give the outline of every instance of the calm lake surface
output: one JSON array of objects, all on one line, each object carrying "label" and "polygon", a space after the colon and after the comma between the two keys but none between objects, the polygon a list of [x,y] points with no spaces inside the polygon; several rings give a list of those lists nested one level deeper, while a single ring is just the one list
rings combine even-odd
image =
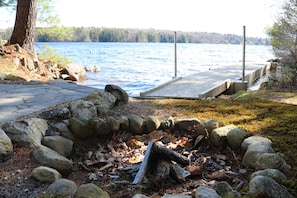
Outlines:
[{"label": "calm lake surface", "polygon": [[[37,51],[42,50],[44,45],[48,45],[57,50],[60,54],[70,57],[74,63],[85,66],[92,65],[97,65],[102,71],[95,73],[87,73],[87,79],[82,85],[104,89],[106,84],[115,84],[127,91],[130,96],[139,96],[140,92],[145,91],[159,85],[172,79],[175,75],[174,56],[174,43],[109,43],[69,42],[51,42],[47,43],[36,43]],[[181,44],[177,43],[177,76],[184,76],[196,73],[210,69],[219,68],[223,70],[224,66],[229,65],[241,64],[243,49],[242,45],[220,44]],[[274,58],[271,46],[264,46],[246,45],[246,62],[253,61],[264,62],[270,59]]]}]

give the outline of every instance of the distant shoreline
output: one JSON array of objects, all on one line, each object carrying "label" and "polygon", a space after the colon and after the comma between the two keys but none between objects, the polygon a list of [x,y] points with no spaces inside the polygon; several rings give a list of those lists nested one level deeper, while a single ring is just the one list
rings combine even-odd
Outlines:
[{"label": "distant shoreline", "polygon": [[[153,43],[174,43],[174,31],[166,30],[144,29],[111,28],[97,27],[52,27],[48,28],[37,28],[36,38],[36,42],[130,42]],[[188,32],[176,31],[176,43],[192,43],[215,44],[241,44],[243,39],[242,35],[228,34],[223,34],[211,32]],[[246,44],[255,45],[270,45],[269,38],[254,37],[250,37],[246,36]],[[0,39],[8,40],[10,35],[9,31],[13,30],[8,29],[0,31]]]}]

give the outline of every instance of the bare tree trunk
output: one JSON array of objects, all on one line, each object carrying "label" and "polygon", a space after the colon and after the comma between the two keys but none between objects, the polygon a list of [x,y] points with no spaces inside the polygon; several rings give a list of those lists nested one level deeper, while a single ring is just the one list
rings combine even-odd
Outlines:
[{"label": "bare tree trunk", "polygon": [[37,4],[38,0],[18,0],[17,7],[16,18],[13,32],[9,41],[9,44],[18,44],[33,55],[36,56],[35,48],[34,44],[35,34],[36,21],[37,13]]}]

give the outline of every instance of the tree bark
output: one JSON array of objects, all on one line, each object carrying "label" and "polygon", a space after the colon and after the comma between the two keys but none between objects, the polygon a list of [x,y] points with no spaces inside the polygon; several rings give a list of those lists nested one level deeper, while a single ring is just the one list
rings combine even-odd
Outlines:
[{"label": "tree bark", "polygon": [[18,0],[17,7],[16,18],[14,27],[13,32],[9,41],[9,44],[18,44],[33,55],[36,56],[34,41],[35,39],[35,30],[36,24],[37,10],[38,0]]}]

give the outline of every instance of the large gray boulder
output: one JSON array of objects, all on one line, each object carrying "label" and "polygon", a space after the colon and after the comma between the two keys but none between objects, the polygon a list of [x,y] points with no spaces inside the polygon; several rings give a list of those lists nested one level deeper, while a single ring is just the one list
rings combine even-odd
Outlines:
[{"label": "large gray boulder", "polygon": [[273,169],[277,169],[286,173],[290,173],[289,172],[291,168],[281,156],[275,153],[263,153],[263,154],[259,156],[257,160],[254,164],[254,168],[257,170],[261,170],[270,168]]},{"label": "large gray boulder", "polygon": [[55,151],[45,146],[41,145],[39,147],[35,148],[32,152],[35,159],[40,163],[45,166],[47,166],[55,169],[59,171],[60,173],[65,174],[69,174],[72,170],[73,166],[73,162],[70,160],[61,155]]},{"label": "large gray boulder", "polygon": [[75,182],[67,179],[62,178],[57,180],[51,184],[49,186],[46,191],[46,195],[47,195],[51,197],[72,197],[74,196],[76,192],[78,187],[77,186]]},{"label": "large gray boulder", "polygon": [[2,126],[2,128],[6,133],[7,135],[12,141],[14,143],[21,146],[28,146],[33,147],[38,146],[41,144],[41,140],[42,138],[45,134],[47,129],[48,129],[48,125],[46,120],[38,118],[29,118],[22,121],[13,121],[6,123]]},{"label": "large gray boulder", "polygon": [[227,134],[232,130],[236,129],[237,127],[234,125],[228,125],[226,126],[217,128],[213,130],[209,133],[210,137],[210,139],[213,145],[218,146],[225,146],[227,143]]},{"label": "large gray boulder", "polygon": [[97,111],[99,115],[105,115],[109,112],[112,107],[114,107],[117,99],[115,96],[110,93],[103,90],[95,90],[95,91],[89,94],[85,99],[89,101],[93,102],[93,104],[97,107]]},{"label": "large gray boulder", "polygon": [[227,134],[227,138],[226,136],[229,145],[230,145],[231,148],[236,149],[241,147],[241,145],[247,134],[247,133],[244,129],[238,128],[237,128],[230,130]]},{"label": "large gray boulder", "polygon": [[131,133],[136,134],[142,134],[143,132],[143,118],[137,115],[132,115],[128,116],[129,121],[129,125]]},{"label": "large gray boulder", "polygon": [[71,63],[71,64],[66,65],[66,66],[61,72],[61,77],[66,80],[77,81],[84,81],[86,78],[86,71],[84,66],[76,64]]},{"label": "large gray boulder", "polygon": [[97,117],[97,109],[93,102],[84,100],[79,100],[72,102],[70,105],[70,110],[72,114],[72,116],[78,118],[89,119],[95,117]]},{"label": "large gray boulder", "polygon": [[219,124],[217,120],[207,120],[202,123],[202,124],[206,131],[209,133],[213,130],[219,127]]},{"label": "large gray boulder", "polygon": [[251,179],[249,183],[249,195],[251,195],[253,197],[260,197],[279,198],[288,198],[293,197],[284,186],[281,185],[269,177],[258,175]]},{"label": "large gray boulder", "polygon": [[60,107],[62,108],[57,108],[49,110],[42,111],[39,115],[39,117],[40,117],[47,120],[60,120],[67,119],[71,117],[71,113],[67,107]]},{"label": "large gray boulder", "polygon": [[160,122],[156,117],[152,116],[148,116],[146,117],[145,117],[143,121],[143,125],[145,133],[149,133],[156,130],[160,127]]},{"label": "large gray boulder", "polygon": [[129,120],[127,116],[121,116],[119,119],[120,126],[120,130],[122,131],[126,131],[129,130]]},{"label": "large gray boulder", "polygon": [[89,119],[77,118],[72,117],[70,120],[70,129],[74,136],[80,138],[84,139],[85,138],[90,137],[95,135],[92,123],[91,122]]},{"label": "large gray boulder", "polygon": [[266,141],[255,141],[255,143],[250,143],[243,157],[242,164],[247,167],[253,168],[257,170],[273,168],[271,169],[277,169],[286,173],[288,173],[290,169],[290,167],[283,158],[274,152],[269,141],[265,140]]},{"label": "large gray boulder", "polygon": [[202,135],[206,138],[209,138],[210,134],[210,132],[219,127],[219,124],[217,120],[207,120],[203,122],[202,123],[197,129],[196,132],[197,132],[197,136]]},{"label": "large gray boulder", "polygon": [[110,127],[107,122],[103,119],[99,118],[95,118],[91,120],[90,121],[93,127],[94,131],[95,134],[100,136],[101,135],[107,135],[111,133]]},{"label": "large gray boulder", "polygon": [[247,150],[244,155],[242,162],[244,166],[248,167],[255,168],[256,164],[256,163],[262,154],[267,153],[275,153],[271,146],[271,144],[267,143],[253,143],[248,146]]},{"label": "large gray boulder", "polygon": [[61,136],[45,136],[44,138],[43,136],[42,143],[43,145],[48,147],[55,151],[61,155],[65,157],[68,157],[71,153],[73,146],[73,141],[68,139]]},{"label": "large gray boulder", "polygon": [[88,184],[83,184],[78,188],[76,193],[74,197],[77,198],[110,198],[110,197],[107,192],[104,191],[96,185],[92,183],[86,183]]},{"label": "large gray boulder", "polygon": [[232,189],[232,188],[226,181],[222,181],[220,182],[215,182],[214,186],[213,184],[213,189],[222,197],[233,198],[237,198],[241,197],[240,193]]},{"label": "large gray boulder", "polygon": [[56,169],[55,169],[44,166],[41,166],[34,169],[31,174],[32,178],[40,182],[47,183],[51,183],[63,177],[62,176]]},{"label": "large gray boulder", "polygon": [[106,122],[109,127],[109,128],[112,134],[113,133],[118,132],[120,129],[120,121],[119,121],[113,117],[110,116],[106,118]]},{"label": "large gray boulder", "polygon": [[253,144],[254,143],[261,143],[266,144],[266,143],[271,145],[272,143],[273,142],[269,139],[264,137],[258,136],[253,136],[249,137],[245,139],[244,140],[241,145],[241,149],[243,153],[245,153],[249,145]]},{"label": "large gray boulder", "polygon": [[105,86],[105,91],[110,93],[116,97],[116,100],[115,105],[118,105],[127,104],[129,100],[129,96],[127,92],[120,87],[116,85],[109,84]]},{"label": "large gray boulder", "polygon": [[214,189],[204,186],[200,185],[202,186],[199,186],[196,190],[195,194],[195,198],[220,198],[222,197],[218,195],[218,194]]},{"label": "large gray boulder", "polygon": [[285,174],[284,174],[280,171],[276,169],[266,169],[264,170],[260,170],[253,173],[252,174],[250,177],[251,177],[251,179],[259,175],[269,177],[276,181],[277,182],[281,184],[282,183],[287,180],[287,178]]},{"label": "large gray boulder", "polygon": [[179,119],[175,121],[175,128],[181,132],[190,132],[194,130],[200,125],[202,124],[200,120],[196,118],[190,118],[188,119]]},{"label": "large gray boulder", "polygon": [[68,127],[67,124],[66,124],[63,122],[60,122],[56,123],[50,126],[51,129],[57,132],[61,136],[71,140],[74,140],[74,137],[72,133]]},{"label": "large gray boulder", "polygon": [[6,159],[10,156],[12,155],[13,151],[13,146],[11,140],[1,128],[0,131],[0,162]]}]

